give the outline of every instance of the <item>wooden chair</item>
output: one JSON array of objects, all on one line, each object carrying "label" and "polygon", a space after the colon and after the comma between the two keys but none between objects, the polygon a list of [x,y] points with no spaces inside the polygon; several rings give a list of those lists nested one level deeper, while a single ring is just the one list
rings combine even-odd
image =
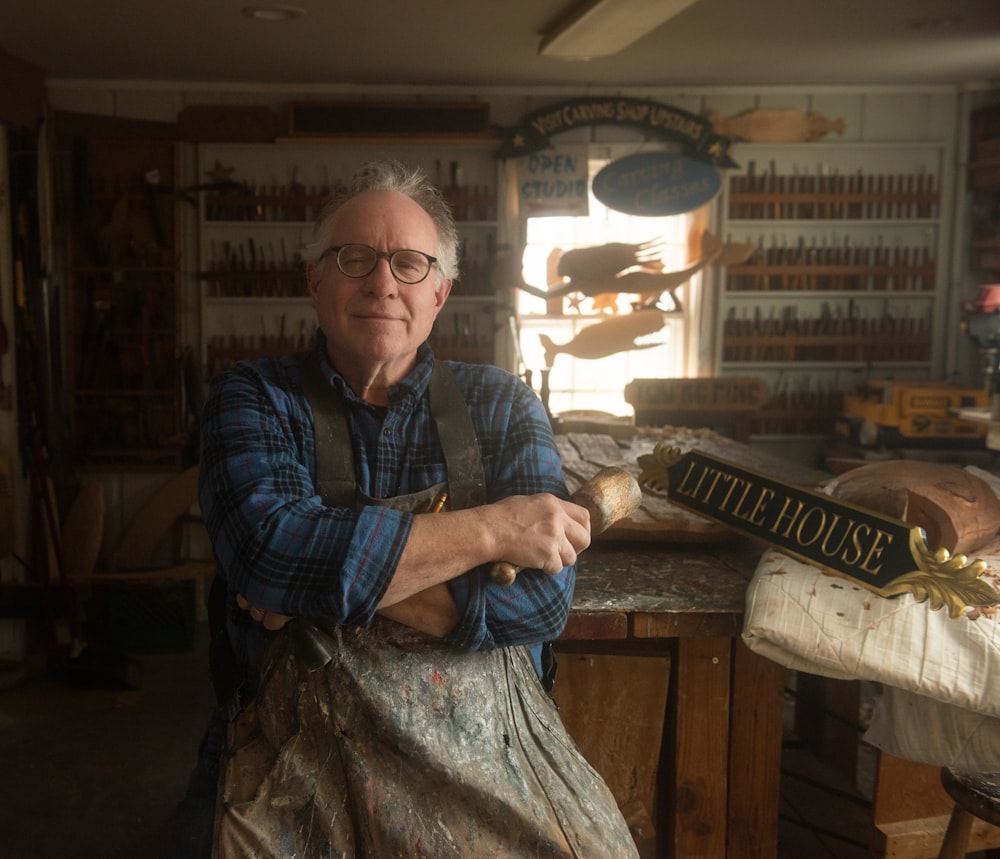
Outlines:
[{"label": "wooden chair", "polygon": [[960,773],[946,767],[941,770],[941,784],[955,803],[938,859],[963,859],[970,850],[977,851],[983,847],[970,844],[974,822],[978,819],[1000,828],[1000,773]]},{"label": "wooden chair", "polygon": [[[149,498],[135,514],[126,527],[108,570],[95,572],[85,578],[93,583],[156,583],[206,579],[214,573],[214,562],[183,558],[178,542],[185,522],[189,521],[192,509],[197,502],[198,466],[193,466],[171,478]],[[165,565],[156,563],[158,556],[168,539],[174,541],[171,553],[171,562]]]},{"label": "wooden chair", "polygon": [[105,585],[109,632],[116,647],[126,653],[163,653],[194,649],[199,598],[198,582],[210,579],[215,573],[214,561],[187,557],[185,550],[186,528],[201,524],[193,509],[197,503],[198,469],[197,465],[174,476],[153,493],[129,521],[107,569],[93,572],[85,580],[96,585]]}]

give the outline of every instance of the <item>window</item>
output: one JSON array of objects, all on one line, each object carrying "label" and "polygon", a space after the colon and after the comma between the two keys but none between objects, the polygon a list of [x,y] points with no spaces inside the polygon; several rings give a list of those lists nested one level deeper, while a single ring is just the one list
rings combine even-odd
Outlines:
[{"label": "window", "polygon": [[[616,317],[623,318],[640,298],[634,294],[606,294],[596,297],[583,297],[578,293],[550,303],[519,289],[517,296],[521,356],[537,391],[540,387],[542,371],[548,369],[548,406],[553,415],[575,410],[600,411],[618,415],[631,414],[631,407],[624,399],[624,387],[633,378],[659,378],[691,375],[697,327],[692,323],[692,311],[696,306],[701,278],[698,274],[677,290],[681,306],[678,311],[667,293],[657,305],[668,312],[662,329],[635,339],[638,345],[655,344],[646,348],[623,351],[590,360],[563,351],[585,328]],[[606,208],[591,193],[588,217],[535,217],[527,219],[523,272],[525,282],[541,289],[554,289],[564,283],[553,270],[560,251],[616,243],[654,245],[663,271],[679,270],[691,262],[690,236],[696,220],[691,213],[662,218],[632,216]],[[589,173],[591,180],[612,158],[590,158]],[[627,331],[613,341],[623,347],[631,341]],[[546,337],[552,345],[547,359],[543,342]]]}]

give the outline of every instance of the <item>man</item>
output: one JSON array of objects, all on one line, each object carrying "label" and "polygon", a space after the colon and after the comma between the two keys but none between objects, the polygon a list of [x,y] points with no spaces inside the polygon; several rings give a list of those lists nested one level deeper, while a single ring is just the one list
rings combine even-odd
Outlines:
[{"label": "man", "polygon": [[[200,502],[226,592],[226,626],[241,684],[236,700],[246,705],[229,726],[216,835],[216,855],[323,857],[635,856],[632,841],[607,788],[580,757],[542,688],[543,644],[562,632],[572,595],[576,557],[590,541],[588,513],[567,500],[559,459],[542,404],[517,378],[496,368],[435,361],[426,340],[457,276],[457,233],[447,206],[422,172],[391,161],[365,166],[351,188],[325,208],[305,255],[308,290],[320,325],[311,355],[243,363],[214,382],[203,416]],[[509,588],[490,581],[489,565],[501,559],[525,568]]]}]

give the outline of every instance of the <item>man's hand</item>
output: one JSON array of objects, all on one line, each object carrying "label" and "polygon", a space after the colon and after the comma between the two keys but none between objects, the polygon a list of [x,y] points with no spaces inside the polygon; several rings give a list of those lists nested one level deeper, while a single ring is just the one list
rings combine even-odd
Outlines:
[{"label": "man's hand", "polygon": [[527,496],[513,496],[481,509],[489,512],[491,529],[497,542],[496,558],[523,568],[537,568],[550,575],[558,574],[563,568],[576,562],[578,554],[591,545],[590,516],[585,508],[569,501],[564,501],[546,493]]},{"label": "man's hand", "polygon": [[526,496],[513,496],[491,504],[441,513],[417,514],[396,571],[378,607],[381,611],[433,586],[447,581],[483,564],[504,560],[523,568],[537,569],[554,576],[576,561],[578,554],[590,545],[590,515],[586,508],[547,493]]},{"label": "man's hand", "polygon": [[262,623],[265,628],[271,631],[276,631],[284,627],[293,617],[277,613],[268,611],[252,605],[241,595],[237,595],[236,601],[239,608],[248,612],[253,620]]}]

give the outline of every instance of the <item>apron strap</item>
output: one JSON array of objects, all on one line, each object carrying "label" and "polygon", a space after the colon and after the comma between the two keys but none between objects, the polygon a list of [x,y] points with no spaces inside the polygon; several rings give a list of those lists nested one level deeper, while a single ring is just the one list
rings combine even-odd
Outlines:
[{"label": "apron strap", "polygon": [[[342,396],[325,379],[315,354],[309,351],[299,355],[303,390],[314,412],[314,425],[317,491],[328,506],[355,507],[356,483],[352,448]],[[485,480],[479,444],[466,402],[447,363],[435,360],[429,386],[429,404],[445,457],[451,509],[461,509],[486,504]]]},{"label": "apron strap", "polygon": [[351,442],[342,402],[342,395],[326,381],[322,373],[319,362],[311,351],[299,355],[303,389],[314,413],[314,424],[316,471],[316,490],[327,506],[355,508],[356,483]]},{"label": "apron strap", "polygon": [[486,488],[481,453],[474,427],[466,402],[448,365],[442,361],[435,361],[429,385],[430,409],[435,421],[445,458],[449,488],[451,509],[464,509],[486,504]]}]

